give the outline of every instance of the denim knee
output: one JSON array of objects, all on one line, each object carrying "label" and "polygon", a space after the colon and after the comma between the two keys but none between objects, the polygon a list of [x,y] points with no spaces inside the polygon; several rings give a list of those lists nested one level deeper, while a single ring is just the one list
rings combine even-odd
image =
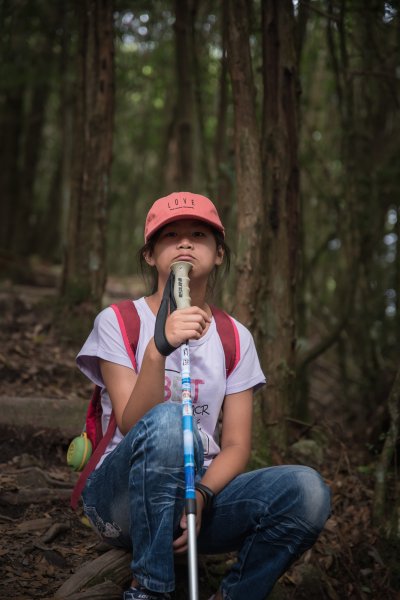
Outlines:
[{"label": "denim knee", "polygon": [[320,532],[323,528],[326,521],[329,517],[331,508],[331,496],[329,487],[324,482],[322,478],[316,470],[306,466],[297,468],[292,474],[295,480],[291,483],[294,485],[294,492],[297,499],[297,509],[301,514],[304,520],[316,530]]},{"label": "denim knee", "polygon": [[[135,427],[130,430],[127,435],[131,437],[133,452],[140,445],[144,443],[151,452],[152,459],[167,467],[183,466],[183,456],[182,409],[180,404],[171,402],[164,402],[157,405],[145,414]],[[196,463],[202,462],[203,458],[203,454],[200,436],[194,424],[194,447]],[[151,458],[147,455],[147,459]]]}]

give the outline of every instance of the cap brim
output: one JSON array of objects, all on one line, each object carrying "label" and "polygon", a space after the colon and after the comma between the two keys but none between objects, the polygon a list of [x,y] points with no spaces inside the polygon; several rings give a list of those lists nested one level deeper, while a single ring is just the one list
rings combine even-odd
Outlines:
[{"label": "cap brim", "polygon": [[171,217],[164,220],[147,235],[145,239],[146,244],[151,238],[156,233],[165,226],[173,222],[183,220],[187,220],[200,221],[206,224],[212,228],[220,232],[225,238],[225,230],[223,226],[218,226],[212,221],[197,215],[183,214],[185,215],[179,214],[181,215],[175,215]]}]

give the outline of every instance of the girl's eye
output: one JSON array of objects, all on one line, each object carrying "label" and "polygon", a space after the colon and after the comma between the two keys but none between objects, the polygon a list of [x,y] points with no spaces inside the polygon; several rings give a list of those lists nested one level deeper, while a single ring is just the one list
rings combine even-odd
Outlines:
[{"label": "girl's eye", "polygon": [[168,231],[170,232],[165,232],[164,236],[167,237],[175,237],[176,235],[176,233],[172,231]]},{"label": "girl's eye", "polygon": [[205,233],[201,231],[195,231],[193,235],[195,236],[193,237],[205,237]]}]

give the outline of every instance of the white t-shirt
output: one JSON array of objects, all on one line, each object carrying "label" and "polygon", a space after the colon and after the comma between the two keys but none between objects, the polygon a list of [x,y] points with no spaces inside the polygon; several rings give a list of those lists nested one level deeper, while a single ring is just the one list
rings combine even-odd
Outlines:
[{"label": "white t-shirt", "polygon": [[[220,450],[218,442],[218,419],[223,401],[226,395],[243,391],[250,388],[256,389],[264,384],[266,380],[260,366],[252,335],[242,324],[235,320],[240,340],[240,359],[231,374],[226,379],[225,358],[221,340],[216,328],[215,320],[213,318],[209,328],[201,339],[189,341],[191,372],[193,415],[203,442],[205,459],[204,463],[207,467]],[[81,371],[92,381],[101,387],[101,399],[103,412],[102,421],[103,434],[106,431],[112,409],[110,399],[104,384],[98,360],[103,359],[129,368],[133,368],[125,347],[116,315],[112,307],[107,307],[95,319],[94,327],[77,357],[77,364]],[[140,333],[136,353],[137,368],[140,372],[144,353],[149,341],[154,336],[155,318],[144,297],[134,301],[141,322]],[[179,348],[166,358],[165,377],[165,401],[174,402],[181,402],[181,376],[180,371],[181,353]],[[118,444],[123,437],[118,427],[99,464]]]}]

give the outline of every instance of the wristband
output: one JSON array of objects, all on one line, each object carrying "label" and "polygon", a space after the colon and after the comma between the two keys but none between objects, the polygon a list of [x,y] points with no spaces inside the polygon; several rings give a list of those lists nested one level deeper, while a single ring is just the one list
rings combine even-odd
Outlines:
[{"label": "wristband", "polygon": [[199,482],[195,482],[195,489],[199,491],[203,498],[204,502],[204,512],[208,512],[212,509],[215,497],[215,493],[209,488],[203,484]]}]

